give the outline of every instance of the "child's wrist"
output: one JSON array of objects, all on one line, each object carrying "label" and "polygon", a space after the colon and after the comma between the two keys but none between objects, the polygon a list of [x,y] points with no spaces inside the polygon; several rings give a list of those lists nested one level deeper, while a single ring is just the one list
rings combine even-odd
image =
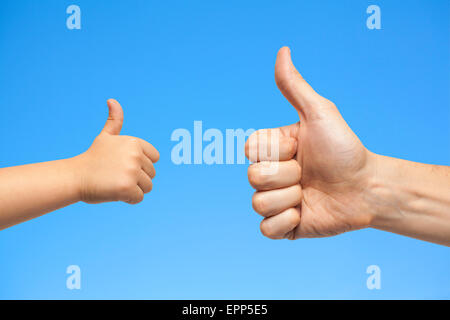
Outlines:
[{"label": "child's wrist", "polygon": [[81,180],[82,182],[81,175],[80,160],[79,156],[62,160],[65,173],[67,190],[68,190],[71,199],[75,202],[81,201]]}]

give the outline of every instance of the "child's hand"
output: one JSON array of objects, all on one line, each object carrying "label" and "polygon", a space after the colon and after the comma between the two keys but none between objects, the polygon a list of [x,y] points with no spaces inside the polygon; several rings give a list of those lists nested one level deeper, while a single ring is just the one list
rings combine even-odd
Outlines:
[{"label": "child's hand", "polygon": [[59,160],[25,165],[0,169],[0,230],[31,219],[77,202],[97,203],[111,201],[122,201],[132,204],[142,201],[145,193],[149,192],[152,188],[152,179],[155,175],[153,163],[159,160],[159,153],[153,146],[141,139],[125,136],[119,136],[123,121],[123,110],[117,101],[108,99],[109,117],[104,128],[86,152],[73,158]]},{"label": "child's hand", "polygon": [[90,148],[84,153],[74,158],[73,162],[78,178],[80,200],[89,203],[96,203],[112,201],[123,201],[134,205],[142,201],[145,193],[151,192],[152,186],[152,179],[155,175],[154,163],[159,160],[159,153],[151,144],[141,139],[128,136],[120,136],[123,120],[123,111],[120,105],[116,100],[108,99],[109,117],[102,131],[97,137]]}]

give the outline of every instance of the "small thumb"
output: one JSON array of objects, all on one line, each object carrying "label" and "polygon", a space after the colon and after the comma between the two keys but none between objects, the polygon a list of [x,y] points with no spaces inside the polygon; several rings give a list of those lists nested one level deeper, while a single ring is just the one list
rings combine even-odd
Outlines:
[{"label": "small thumb", "polygon": [[112,135],[119,135],[122,127],[124,115],[123,116],[123,111],[121,105],[114,99],[109,99],[108,98],[107,103],[109,110],[109,115],[105,125],[102,131],[108,133]]},{"label": "small thumb", "polygon": [[275,67],[275,80],[279,89],[285,97],[297,110],[303,117],[307,118],[309,113],[314,112],[314,107],[319,100],[324,98],[317,94],[314,90],[303,78],[292,63],[290,49],[287,47],[283,47],[278,51]]}]

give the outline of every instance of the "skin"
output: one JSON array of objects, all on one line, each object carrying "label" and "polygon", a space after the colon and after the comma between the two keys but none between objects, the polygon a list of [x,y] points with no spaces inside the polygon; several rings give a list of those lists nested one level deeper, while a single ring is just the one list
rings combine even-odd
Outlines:
[{"label": "skin", "polygon": [[[263,234],[272,239],[291,239],[333,236],[344,232],[371,227],[445,245],[450,247],[450,167],[421,164],[374,154],[367,149],[349,127],[333,103],[317,94],[292,65],[289,47],[282,47],[278,53],[275,68],[275,78],[278,88],[298,112],[300,121],[286,127],[259,130],[250,136],[246,144],[246,154],[254,163],[248,169],[249,182],[257,190],[252,199],[253,209],[264,217],[260,227]],[[272,162],[278,163],[278,169],[269,174],[265,169]],[[266,152],[274,147],[279,153]]]},{"label": "skin", "polygon": [[86,152],[73,158],[54,161],[0,169],[0,230],[37,217],[55,210],[80,201],[88,203],[97,203],[115,201],[121,201],[131,204],[141,203],[145,194],[151,191],[155,170],[153,164],[159,160],[159,153],[150,143],[138,138],[119,135],[123,124],[123,109],[116,100],[111,99],[107,101],[109,112],[109,116],[103,129]]}]

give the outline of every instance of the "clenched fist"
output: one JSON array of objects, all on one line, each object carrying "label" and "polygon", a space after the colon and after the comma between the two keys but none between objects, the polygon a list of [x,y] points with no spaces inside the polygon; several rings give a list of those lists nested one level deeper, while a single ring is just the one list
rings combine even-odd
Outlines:
[{"label": "clenched fist", "polygon": [[0,230],[31,219],[80,201],[91,203],[98,203],[112,201],[122,201],[132,204],[141,202],[145,194],[152,190],[152,179],[155,175],[154,163],[159,160],[159,153],[152,145],[142,139],[126,136],[120,136],[123,120],[123,112],[120,105],[116,100],[108,99],[109,117],[101,133],[97,136],[92,145],[86,152],[72,158],[31,164],[0,169]]},{"label": "clenched fist", "polygon": [[86,152],[73,159],[79,176],[79,189],[81,201],[89,203],[97,203],[111,201],[123,201],[134,205],[142,201],[145,193],[151,192],[152,186],[152,179],[155,175],[155,169],[153,165],[159,158],[159,153],[150,143],[138,138],[127,136],[120,136],[123,120],[123,112],[121,106],[116,100],[108,99],[109,117],[101,133],[97,136],[92,145]]},{"label": "clenched fist", "polygon": [[[368,151],[348,126],[333,103],[317,94],[302,77],[292,64],[289,49],[285,47],[278,52],[275,68],[275,79],[278,87],[283,94],[296,109],[301,121],[281,128],[260,130],[251,135],[246,144],[246,154],[254,163],[248,168],[248,177],[251,185],[257,190],[252,199],[253,209],[264,217],[260,228],[264,235],[273,239],[329,236],[369,226],[373,217],[369,207],[366,194],[375,166],[375,155]],[[273,166],[273,162],[277,162],[277,167]]]},{"label": "clenched fist", "polygon": [[248,177],[252,186],[257,190],[252,199],[253,208],[264,217],[260,227],[263,234],[272,239],[295,239],[307,237],[325,237],[368,227],[400,234],[444,245],[450,246],[450,167],[418,163],[375,154],[367,150],[348,126],[333,103],[317,94],[302,77],[293,66],[288,47],[283,47],[278,54],[275,67],[275,79],[279,89],[298,112],[301,121],[281,128],[260,130],[251,135],[246,143],[246,154],[253,163],[248,170]]}]

